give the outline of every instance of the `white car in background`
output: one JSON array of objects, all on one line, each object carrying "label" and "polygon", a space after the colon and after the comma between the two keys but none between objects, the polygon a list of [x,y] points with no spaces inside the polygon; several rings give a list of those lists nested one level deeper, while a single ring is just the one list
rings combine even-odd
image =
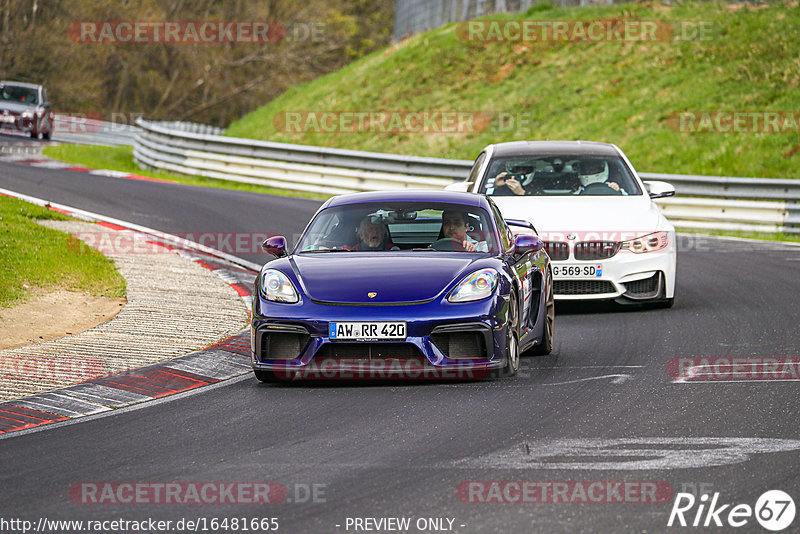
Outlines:
[{"label": "white car in background", "polygon": [[490,196],[506,218],[530,221],[542,239],[552,261],[555,296],[557,300],[615,300],[621,303],[648,303],[660,307],[671,307],[674,299],[676,268],[676,236],[674,227],[661,213],[653,199],[675,195],[674,187],[666,182],[642,181],[623,152],[614,144],[580,141],[517,141],[490,145],[478,155],[466,181],[450,185],[448,189],[471,191]]}]

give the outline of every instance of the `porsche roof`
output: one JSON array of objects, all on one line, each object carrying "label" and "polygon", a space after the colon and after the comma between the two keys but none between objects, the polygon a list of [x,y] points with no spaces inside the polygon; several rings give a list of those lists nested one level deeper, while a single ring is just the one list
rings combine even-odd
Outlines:
[{"label": "porsche roof", "polygon": [[363,192],[344,194],[330,198],[323,206],[328,207],[353,204],[379,202],[436,202],[451,203],[488,208],[488,203],[485,197],[479,194],[453,191],[427,190],[400,190],[394,191]]}]

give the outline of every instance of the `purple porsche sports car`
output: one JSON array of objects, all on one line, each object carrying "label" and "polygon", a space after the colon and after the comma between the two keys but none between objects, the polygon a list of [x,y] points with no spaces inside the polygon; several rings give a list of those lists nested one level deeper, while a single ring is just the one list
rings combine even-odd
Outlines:
[{"label": "purple porsche sports car", "polygon": [[342,195],[329,199],[316,213],[290,254],[283,236],[270,237],[263,248],[277,257],[263,266],[255,284],[251,331],[252,365],[256,377],[263,382],[299,379],[328,378],[441,379],[515,375],[522,350],[548,355],[553,345],[554,310],[551,265],[542,243],[529,223],[504,220],[491,199],[478,194],[442,191],[393,191]]}]

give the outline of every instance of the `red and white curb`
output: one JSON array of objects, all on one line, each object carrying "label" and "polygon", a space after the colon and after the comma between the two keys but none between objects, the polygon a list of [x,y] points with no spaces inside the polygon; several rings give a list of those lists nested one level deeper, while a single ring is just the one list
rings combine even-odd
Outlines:
[{"label": "red and white curb", "polygon": [[[245,330],[205,349],[138,369],[99,378],[23,398],[0,403],[0,439],[6,435],[113,410],[173,395],[238,377],[251,372],[249,330]],[[212,271],[232,287],[251,309],[253,280],[260,266],[172,235],[109,217],[7,190],[0,188],[0,195],[18,198],[81,219],[95,222],[113,230],[136,233],[138,237],[168,248]]]}]

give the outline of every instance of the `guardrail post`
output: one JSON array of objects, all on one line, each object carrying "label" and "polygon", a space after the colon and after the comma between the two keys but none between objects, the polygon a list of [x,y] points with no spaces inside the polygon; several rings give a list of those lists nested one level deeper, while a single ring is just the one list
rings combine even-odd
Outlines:
[{"label": "guardrail post", "polygon": [[800,204],[798,200],[788,201],[786,206],[787,214],[784,222],[784,226],[787,232],[794,233],[800,233]]}]

